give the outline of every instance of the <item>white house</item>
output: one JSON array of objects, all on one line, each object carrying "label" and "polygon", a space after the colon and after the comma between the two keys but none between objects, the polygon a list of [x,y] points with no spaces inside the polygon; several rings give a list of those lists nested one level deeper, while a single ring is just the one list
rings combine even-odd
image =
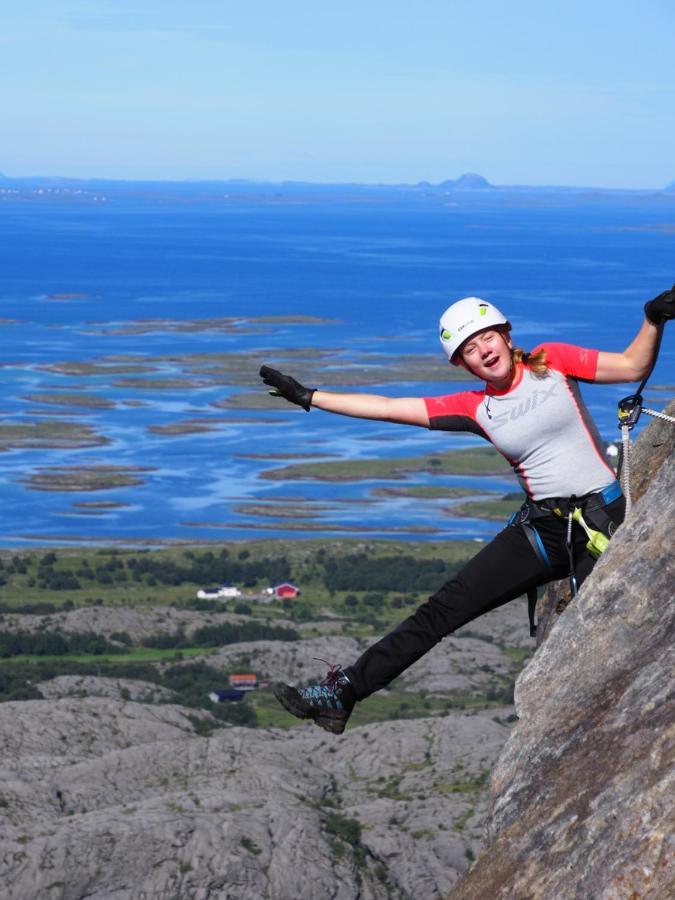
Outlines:
[{"label": "white house", "polygon": [[197,593],[197,599],[226,599],[242,596],[240,589],[232,584],[223,584],[217,587],[206,589],[200,589]]}]

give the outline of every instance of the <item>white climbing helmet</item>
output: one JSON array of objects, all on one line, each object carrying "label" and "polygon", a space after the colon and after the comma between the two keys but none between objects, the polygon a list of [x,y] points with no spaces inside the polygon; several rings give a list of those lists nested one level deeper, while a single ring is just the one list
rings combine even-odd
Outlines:
[{"label": "white climbing helmet", "polygon": [[496,306],[478,297],[467,297],[452,304],[443,314],[440,319],[440,338],[441,344],[449,360],[455,365],[459,364],[456,357],[457,351],[463,342],[473,335],[484,329],[496,326],[505,326],[506,330],[511,330],[511,324]]}]

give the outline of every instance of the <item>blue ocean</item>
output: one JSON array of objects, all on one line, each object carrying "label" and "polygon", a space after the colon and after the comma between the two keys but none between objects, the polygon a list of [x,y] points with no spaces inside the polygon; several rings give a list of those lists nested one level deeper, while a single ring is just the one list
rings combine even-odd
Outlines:
[{"label": "blue ocean", "polygon": [[[353,389],[399,396],[444,394],[467,386],[446,380],[448,368],[437,340],[438,316],[452,300],[470,294],[488,297],[510,316],[517,344],[528,349],[543,340],[564,341],[607,350],[624,350],[641,324],[643,303],[675,281],[675,194],[461,194],[444,201],[422,202],[394,193],[376,197],[319,195],[306,202],[283,196],[202,202],[174,197],[158,201],[128,196],[84,203],[48,199],[0,203],[2,379],[2,547],[85,543],[247,540],[275,537],[485,539],[502,527],[499,522],[454,516],[444,500],[381,496],[389,480],[318,481],[265,479],[265,471],[296,462],[421,456],[481,443],[469,435],[449,435],[289,408],[247,406],[247,397],[266,393],[257,375],[260,364],[295,358],[312,360],[319,387],[322,365],[329,371],[375,355],[380,366],[416,354],[436,354],[437,380],[358,383]],[[88,446],[29,445],[8,439],[7,426],[68,423],[85,426],[101,440]],[[103,466],[136,473],[138,483],[88,490],[68,490],[39,476]],[[582,392],[605,440],[617,440],[616,404],[633,387],[588,385]],[[675,327],[666,334],[646,397],[659,410],[674,392]],[[512,478],[413,475],[410,482],[471,489],[472,495],[516,490]],[[225,354],[240,360],[235,373],[209,371],[203,361]],[[208,430],[171,428],[184,421],[206,423]],[[89,406],[67,400],[77,396],[94,398]]]}]

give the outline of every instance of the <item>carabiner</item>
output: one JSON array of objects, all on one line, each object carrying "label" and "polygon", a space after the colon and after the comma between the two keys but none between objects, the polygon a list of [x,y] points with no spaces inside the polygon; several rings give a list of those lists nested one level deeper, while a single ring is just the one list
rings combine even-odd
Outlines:
[{"label": "carabiner", "polygon": [[642,405],[643,399],[642,394],[629,395],[618,402],[618,428],[626,427],[630,430],[634,427],[638,420],[642,411]]}]

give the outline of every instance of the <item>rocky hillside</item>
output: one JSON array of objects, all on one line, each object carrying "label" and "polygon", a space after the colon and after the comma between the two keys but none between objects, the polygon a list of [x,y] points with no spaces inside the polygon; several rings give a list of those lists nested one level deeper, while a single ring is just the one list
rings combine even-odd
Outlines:
[{"label": "rocky hillside", "polygon": [[374,898],[443,896],[478,849],[486,807],[482,788],[508,730],[491,712],[383,724],[352,729],[346,738],[337,740],[309,724],[291,730],[226,728],[207,738],[196,734],[195,716],[181,707],[150,705],[113,698],[109,684],[100,688],[102,696],[0,704],[3,834],[0,856],[1,895],[8,900],[96,898],[106,900],[148,897],[185,898]]},{"label": "rocky hillside", "polygon": [[[532,649],[523,602],[499,609],[437,647],[401,678],[396,703],[422,704],[421,689],[434,707],[423,719],[405,719],[394,709],[391,720],[349,728],[341,739],[280,713],[290,729],[223,727],[207,711],[177,706],[171,693],[157,684],[124,677],[64,674],[36,685],[43,699],[0,704],[0,804],[3,824],[0,845],[1,900],[73,900],[84,897],[109,900],[208,898],[289,900],[299,898],[436,898],[445,895],[482,846],[489,773],[512,726],[514,707],[492,702],[489,709],[457,710],[456,694],[484,697],[497,686],[511,683],[526,647]],[[365,641],[341,633],[315,634],[311,622],[303,641],[259,641],[227,645],[206,659],[211,668],[227,673],[243,659],[263,677],[307,681],[325,673],[325,664],[314,658],[349,661],[361,652]],[[49,617],[11,616],[11,628],[95,628],[106,635],[124,627],[139,636],[177,625],[173,611],[102,609],[93,614],[82,609]],[[377,706],[393,702],[386,692],[369,701]],[[197,624],[179,619],[187,629]]]},{"label": "rocky hillside", "polygon": [[[181,629],[189,638],[198,628],[226,623],[240,623],[248,620],[247,616],[226,612],[201,612],[173,608],[168,606],[144,608],[94,606],[61,611],[46,615],[36,615],[5,613],[0,616],[3,631],[23,631],[50,630],[71,633],[83,633],[94,632],[107,638],[124,631],[135,645],[151,635],[174,633]],[[271,624],[292,627],[292,622],[278,619],[270,620]]]},{"label": "rocky hillside", "polygon": [[[675,505],[675,426],[654,421],[643,433],[633,458],[633,493],[637,503],[575,600],[564,609],[564,598],[552,591],[548,605],[549,626],[546,639],[517,682],[515,698],[519,719],[493,771],[491,786],[492,802],[487,824],[487,847],[449,895],[454,900],[533,898],[539,900],[672,898],[675,894],[673,852],[675,779],[672,766],[675,738],[672,680],[675,669],[673,528]],[[675,402],[667,411],[675,416]]]}]

